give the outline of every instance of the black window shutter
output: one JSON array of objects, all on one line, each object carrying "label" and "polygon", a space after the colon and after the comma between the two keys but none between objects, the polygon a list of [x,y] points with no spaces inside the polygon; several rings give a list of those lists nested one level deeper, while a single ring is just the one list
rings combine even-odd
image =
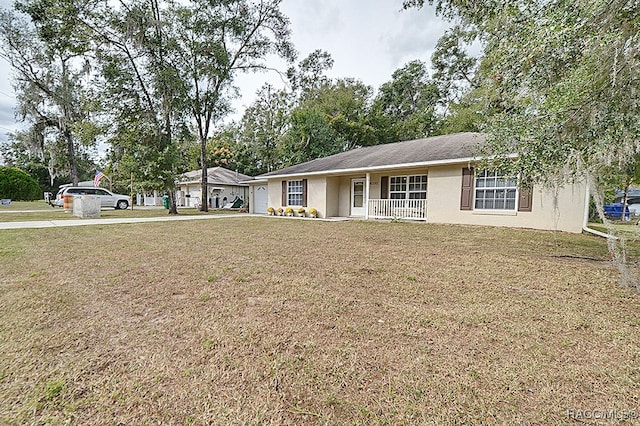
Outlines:
[{"label": "black window shutter", "polygon": [[287,182],[288,181],[284,180],[282,182],[282,207],[287,206]]},{"label": "black window shutter", "polygon": [[474,184],[473,180],[474,176],[474,172],[473,168],[469,167],[462,168],[462,186],[461,197],[460,210],[473,210],[473,188]]},{"label": "black window shutter", "polygon": [[389,177],[387,176],[383,176],[381,177],[380,186],[380,198],[383,199],[387,199],[388,197],[388,187]]},{"label": "black window shutter", "polygon": [[302,205],[303,207],[307,207],[307,179],[303,179],[302,182]]}]

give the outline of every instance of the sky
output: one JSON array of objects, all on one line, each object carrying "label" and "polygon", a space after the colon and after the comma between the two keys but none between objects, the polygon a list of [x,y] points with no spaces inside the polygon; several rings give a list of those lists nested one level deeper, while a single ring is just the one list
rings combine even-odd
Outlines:
[{"label": "sky", "polygon": [[[335,78],[355,78],[376,89],[384,82],[389,81],[393,72],[408,62],[417,59],[430,64],[430,58],[437,41],[450,24],[435,16],[432,7],[402,11],[402,0],[283,0],[281,8],[291,21],[292,41],[298,53],[297,62],[305,58],[316,49],[328,51],[334,60],[334,68],[326,74]],[[255,98],[255,93],[266,81],[281,89],[285,85],[276,72],[239,75],[235,82],[242,96],[234,102],[235,112],[228,119],[238,119]],[[11,71],[9,66],[4,60],[0,60],[0,137],[0,141],[7,141],[7,133],[21,127],[14,117],[15,98],[10,79]],[[288,66],[274,59],[270,64],[284,72]],[[0,0],[0,7],[8,8],[14,0]]]}]

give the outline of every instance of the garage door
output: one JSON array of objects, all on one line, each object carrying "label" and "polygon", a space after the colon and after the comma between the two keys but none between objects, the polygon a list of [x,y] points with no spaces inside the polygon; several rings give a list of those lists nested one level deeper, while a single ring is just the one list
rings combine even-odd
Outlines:
[{"label": "garage door", "polygon": [[267,214],[268,202],[268,194],[267,185],[256,185],[254,188],[254,213],[263,214]]}]

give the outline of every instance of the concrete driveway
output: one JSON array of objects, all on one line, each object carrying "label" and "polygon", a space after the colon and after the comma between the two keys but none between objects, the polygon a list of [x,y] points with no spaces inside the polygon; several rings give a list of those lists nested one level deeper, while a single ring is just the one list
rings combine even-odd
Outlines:
[{"label": "concrete driveway", "polygon": [[151,222],[180,221],[218,219],[249,216],[249,214],[218,214],[214,215],[184,215],[156,217],[142,218],[128,218],[82,219],[49,220],[41,221],[7,222],[0,222],[0,230],[7,229],[49,228],[56,227],[84,226],[87,225],[102,225]]}]

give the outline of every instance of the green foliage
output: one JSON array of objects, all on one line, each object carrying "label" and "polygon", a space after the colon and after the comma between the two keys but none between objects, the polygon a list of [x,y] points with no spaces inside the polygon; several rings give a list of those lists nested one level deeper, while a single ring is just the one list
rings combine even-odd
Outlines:
[{"label": "green foliage", "polygon": [[385,142],[393,142],[421,138],[436,134],[438,130],[438,120],[435,109],[439,98],[439,93],[436,84],[429,79],[426,64],[420,61],[413,61],[392,73],[392,80],[383,84],[380,88],[372,107],[372,114],[380,139]]},{"label": "green foliage", "polygon": [[42,194],[37,181],[24,171],[14,167],[0,167],[0,198],[6,198],[18,201],[32,201],[42,198]]},{"label": "green foliage", "polygon": [[276,90],[270,85],[265,85],[257,93],[257,99],[246,109],[240,124],[238,152],[239,156],[238,160],[247,175],[254,175],[272,171],[282,166],[281,151],[284,136],[290,127],[292,103],[292,94],[283,90]]},{"label": "green foliage", "polygon": [[317,49],[299,63],[297,70],[294,66],[288,69],[287,76],[294,90],[302,101],[313,95],[313,93],[318,91],[322,87],[330,83],[331,79],[327,77],[324,73],[333,67],[334,61],[328,52]]},{"label": "green foliage", "polygon": [[[640,91],[640,10],[637,3],[624,0],[533,0],[472,2],[459,0],[428,1],[443,15],[456,18],[461,24],[477,31],[484,45],[484,55],[481,66],[482,82],[499,112],[492,116],[486,128],[490,139],[480,154],[497,157],[502,168],[508,168],[512,175],[525,176],[528,181],[555,186],[586,177],[600,215],[610,232],[616,233],[604,216],[602,208],[603,183],[616,176],[628,186],[640,153],[640,104],[637,97]],[[622,281],[640,291],[640,283],[625,265],[625,242],[608,239],[608,245],[621,273]],[[424,0],[406,0],[405,7],[423,6]]]},{"label": "green foliage", "polygon": [[451,29],[447,30],[437,43],[433,54],[431,58],[432,66],[434,70],[433,79],[438,88],[441,99],[446,104],[457,101],[471,88],[478,87],[474,79],[478,62],[478,58],[469,55],[467,51],[468,45],[476,40],[476,32],[459,25],[457,25]]},{"label": "green foliage", "polygon": [[107,159],[111,165],[108,171],[112,179],[116,181],[129,183],[132,179],[134,183],[134,190],[142,192],[157,190],[164,192],[174,187],[178,172],[183,171],[179,168],[181,157],[177,144],[169,140],[166,134],[159,134],[144,120],[137,120],[132,117],[129,121],[124,121],[116,130],[115,134],[110,140],[111,147],[107,152]]},{"label": "green foliage", "polygon": [[[179,91],[177,107],[179,111],[195,123],[201,153],[200,166],[203,171],[208,167],[207,145],[213,124],[228,113],[230,100],[235,94],[232,83],[237,73],[266,69],[266,56],[275,55],[291,61],[296,55],[289,39],[289,21],[280,10],[280,0],[266,0],[258,3],[246,0],[215,2],[197,0],[190,3],[173,3],[164,11],[163,30],[168,43],[166,53],[172,74],[169,83],[177,84]],[[207,191],[206,182],[202,182],[202,193]],[[203,210],[207,211],[207,205],[203,203]]]},{"label": "green foliage", "polygon": [[54,399],[65,389],[66,383],[64,380],[53,380],[46,383],[45,388],[44,400],[50,401]]},{"label": "green foliage", "polygon": [[33,152],[39,151],[42,157],[48,157],[51,161],[48,167],[52,181],[60,172],[56,167],[62,163],[66,164],[66,172],[75,184],[78,180],[78,157],[84,153],[83,147],[95,147],[96,137],[82,138],[90,124],[90,112],[87,92],[89,71],[87,58],[90,47],[89,28],[81,23],[82,19],[93,6],[84,2],[53,0],[24,0],[16,2],[14,11],[0,10],[0,55],[7,59],[17,76],[14,87],[17,94],[18,106],[17,111],[20,118],[30,123],[32,139],[36,144],[28,147]]},{"label": "green foliage", "polygon": [[318,109],[310,107],[305,109],[297,109],[292,112],[291,117],[291,128],[284,139],[281,149],[281,158],[284,166],[287,166],[334,154],[343,151],[347,143],[332,127],[327,119],[326,115]]}]

